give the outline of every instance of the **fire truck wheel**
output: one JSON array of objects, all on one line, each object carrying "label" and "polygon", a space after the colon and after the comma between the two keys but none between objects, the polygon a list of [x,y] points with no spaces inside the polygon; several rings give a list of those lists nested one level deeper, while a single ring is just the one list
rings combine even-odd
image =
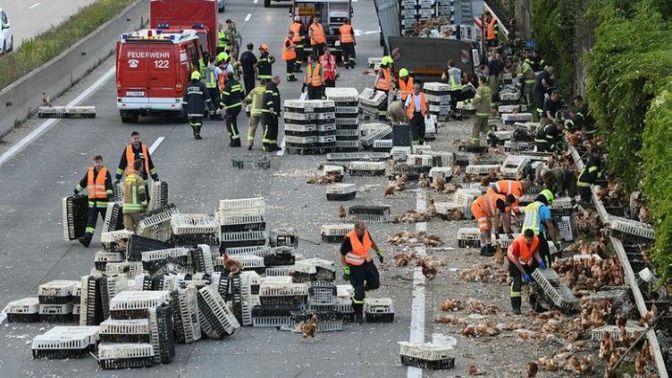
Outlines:
[{"label": "fire truck wheel", "polygon": [[129,111],[120,111],[120,115],[122,123],[137,123],[138,121],[139,115],[137,112]]}]

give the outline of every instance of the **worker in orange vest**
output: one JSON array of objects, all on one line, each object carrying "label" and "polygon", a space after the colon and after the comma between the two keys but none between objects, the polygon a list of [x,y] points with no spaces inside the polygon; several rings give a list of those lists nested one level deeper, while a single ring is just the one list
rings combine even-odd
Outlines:
[{"label": "worker in orange vest", "polygon": [[335,56],[331,54],[328,47],[324,49],[324,54],[319,57],[319,63],[322,69],[323,77],[324,87],[335,87],[335,82],[338,77],[337,69],[336,60]]},{"label": "worker in orange vest", "polygon": [[[494,256],[494,250],[491,237],[493,225],[491,219],[494,219],[495,230],[499,229],[500,219],[503,219],[505,229],[509,231],[510,225],[506,218],[502,218],[507,206],[511,206],[515,199],[514,195],[506,195],[490,192],[475,199],[471,206],[471,213],[476,220],[479,227],[480,235],[480,254],[483,256]],[[495,235],[496,239],[500,238],[497,232]]]},{"label": "worker in orange vest", "polygon": [[311,54],[308,58],[308,64],[306,67],[304,82],[302,92],[305,92],[307,88],[308,99],[314,100],[315,99],[322,99],[324,95],[324,91],[323,72],[321,66]]},{"label": "worker in orange vest", "polygon": [[296,56],[295,67],[293,72],[298,73],[302,72],[301,68],[304,61],[304,46],[303,37],[305,34],[305,27],[302,21],[300,16],[294,16],[294,22],[290,26],[289,30],[293,33],[292,41],[295,46]]},{"label": "worker in orange vest", "polygon": [[409,94],[411,94],[413,90],[414,86],[414,81],[413,77],[409,76],[409,71],[405,68],[401,68],[399,71],[398,87],[400,99],[405,102]]},{"label": "worker in orange vest", "polygon": [[88,207],[87,222],[84,236],[78,239],[83,246],[89,247],[94,233],[99,213],[104,222],[106,215],[107,205],[113,194],[113,189],[111,176],[108,170],[103,164],[103,159],[101,155],[97,155],[93,157],[93,165],[87,169],[87,172],[74,189],[74,194],[77,195],[87,188],[88,195]]},{"label": "worker in orange vest", "polygon": [[413,134],[413,142],[421,145],[424,144],[425,132],[425,118],[428,114],[428,106],[426,96],[421,90],[421,86],[419,82],[415,82],[413,86],[413,92],[407,96],[405,103],[405,109],[408,120],[409,119]]},{"label": "worker in orange vest", "polygon": [[309,28],[310,43],[313,50],[313,54],[316,58],[322,55],[324,49],[326,45],[326,36],[323,27],[320,22],[320,18],[317,16],[313,18],[313,21]]},{"label": "worker in orange vest", "polygon": [[350,68],[354,68],[356,61],[355,47],[356,43],[353,29],[348,18],[342,22],[344,23],[339,27],[340,43],[342,48],[343,56],[343,62],[346,69]]},{"label": "worker in orange vest", "polygon": [[487,47],[497,47],[497,36],[498,32],[497,21],[495,17],[490,13],[486,13],[486,39]]},{"label": "worker in orange vest", "polygon": [[294,32],[289,30],[287,37],[285,38],[283,51],[282,54],[282,58],[286,63],[286,71],[287,81],[297,81],[294,75],[294,71],[296,63],[297,57],[296,46],[294,42]]},{"label": "worker in orange vest", "polygon": [[151,176],[153,180],[158,181],[159,179],[147,146],[140,141],[140,135],[138,131],[133,131],[131,134],[131,141],[126,146],[120,160],[119,165],[116,171],[115,179],[115,183],[119,183],[123,174],[133,171],[133,165],[135,160],[143,160],[143,169],[139,171],[140,174],[145,181],[148,176]]},{"label": "worker in orange vest", "polygon": [[[515,200],[511,206],[506,208],[503,217],[510,217],[512,211],[520,215],[519,201],[520,197],[526,193],[533,184],[530,180],[525,179],[523,180],[500,180],[490,185],[487,191],[505,195],[514,195]],[[506,230],[506,234],[512,234],[512,230]],[[504,233],[504,230],[500,229],[498,233]]]},{"label": "worker in orange vest", "polygon": [[387,114],[388,100],[389,93],[394,83],[393,81],[392,70],[393,59],[389,56],[386,56],[381,59],[380,67],[377,73],[374,85],[374,91],[371,97],[374,97],[376,91],[385,92],[386,97],[382,105],[378,110],[379,119],[385,119]]},{"label": "worker in orange vest", "polygon": [[513,313],[517,315],[521,314],[521,307],[522,303],[521,292],[522,283],[529,283],[533,280],[530,276],[536,268],[546,269],[546,265],[540,255],[540,240],[531,229],[526,229],[523,234],[516,238],[507,249],[507,255],[509,262],[508,266],[509,274],[512,279],[510,293],[510,297]]},{"label": "worker in orange vest", "polygon": [[380,285],[379,274],[378,270],[371,257],[369,251],[374,248],[381,264],[383,263],[384,259],[382,252],[371,236],[363,222],[356,222],[353,230],[346,234],[341,245],[340,250],[341,262],[343,266],[343,278],[351,283],[354,290],[352,297],[352,304],[355,315],[355,321],[361,324],[364,320],[362,315],[365,296],[366,291],[378,289]]}]

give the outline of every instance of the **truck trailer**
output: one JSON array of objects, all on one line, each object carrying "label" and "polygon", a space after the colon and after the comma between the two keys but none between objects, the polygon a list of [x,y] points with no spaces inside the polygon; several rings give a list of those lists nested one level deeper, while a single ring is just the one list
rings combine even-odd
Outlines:
[{"label": "truck trailer", "polygon": [[150,0],[150,28],[155,29],[161,29],[165,32],[177,32],[188,29],[195,30],[199,37],[202,50],[214,55],[217,44],[217,0]]}]

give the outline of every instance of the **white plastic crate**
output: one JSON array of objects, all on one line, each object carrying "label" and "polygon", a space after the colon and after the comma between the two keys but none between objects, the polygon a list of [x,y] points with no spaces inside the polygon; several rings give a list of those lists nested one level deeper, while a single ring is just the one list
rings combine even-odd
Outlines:
[{"label": "white plastic crate", "polygon": [[217,233],[219,229],[218,224],[214,217],[214,216],[206,214],[173,214],[170,221],[171,227],[174,235],[201,234],[208,234]]},{"label": "white plastic crate", "polygon": [[320,234],[327,236],[344,236],[355,228],[353,223],[345,223],[343,224],[338,224],[320,225]]},{"label": "white plastic crate", "polygon": [[455,210],[459,210],[463,215],[465,219],[471,219],[471,212],[470,205],[463,205],[457,204],[453,202],[435,202],[435,206],[437,213],[446,216],[451,212]]},{"label": "white plastic crate", "polygon": [[359,91],[355,88],[349,87],[329,87],[325,88],[326,99],[334,101],[335,105],[341,102],[353,102],[358,100]]},{"label": "white plastic crate", "polygon": [[492,133],[498,141],[507,141],[512,139],[513,137],[514,131],[512,130],[503,130],[501,131],[492,131]]},{"label": "white plastic crate", "polygon": [[473,175],[489,175],[493,173],[499,173],[501,168],[500,164],[489,164],[475,165],[471,164],[465,167],[465,173]]},{"label": "white plastic crate", "polygon": [[475,112],[477,108],[474,104],[468,101],[458,101],[456,105],[456,109],[461,110],[468,112]]},{"label": "white plastic crate", "polygon": [[159,306],[167,302],[169,294],[169,291],[127,291],[122,291],[110,300],[110,311],[146,310],[151,307]]},{"label": "white plastic crate", "polygon": [[285,326],[290,326],[292,323],[291,316],[266,316],[262,317],[252,317],[252,327],[273,327],[275,328]]},{"label": "white plastic crate", "polygon": [[423,85],[423,90],[426,92],[437,93],[448,93],[449,95],[450,89],[450,85],[445,83],[439,82],[425,82]]},{"label": "white plastic crate", "polygon": [[153,211],[161,208],[168,204],[168,186],[166,182],[150,180],[147,186],[148,190],[149,202],[147,206],[147,211]]},{"label": "white plastic crate", "polygon": [[153,345],[149,343],[112,343],[108,344],[100,344],[98,348],[98,359],[103,369],[137,367],[151,366],[155,353]]},{"label": "white plastic crate", "polygon": [[266,240],[266,234],[262,231],[250,231],[248,232],[230,232],[222,233],[220,238],[220,242],[225,243],[244,242],[260,240]]},{"label": "white plastic crate", "polygon": [[630,235],[651,240],[655,239],[654,229],[648,224],[624,218],[620,217],[613,216],[609,216],[608,221],[609,225],[609,229],[613,232]]},{"label": "white plastic crate", "polygon": [[[320,144],[335,143],[337,139],[336,135],[319,135],[317,138],[317,143]],[[334,128],[335,130],[335,125]]]},{"label": "white plastic crate", "polygon": [[421,167],[429,167],[433,166],[433,157],[430,155],[411,154],[407,156],[406,160],[406,164],[410,166]]},{"label": "white plastic crate", "polygon": [[572,226],[571,216],[562,216],[559,222],[557,222],[558,230],[561,238],[565,241],[574,241]]},{"label": "white plastic crate", "polygon": [[523,112],[527,111],[527,106],[525,105],[515,104],[517,105],[500,105],[498,108],[498,112],[501,113],[506,113]]},{"label": "white plastic crate", "polygon": [[359,150],[360,146],[360,144],[359,140],[337,140],[336,143],[335,147],[338,149],[353,150]]},{"label": "white plastic crate", "polygon": [[[392,127],[386,124],[384,124],[376,128],[372,128],[365,134],[362,132],[363,135],[360,138],[362,145],[368,147],[373,146],[373,142],[376,140],[382,139],[391,134],[392,132]],[[362,131],[364,130],[364,125],[362,125]]]},{"label": "white plastic crate", "polygon": [[470,206],[477,197],[481,195],[480,189],[478,191],[463,189],[458,189],[453,196],[453,201],[456,205],[465,206]]},{"label": "white plastic crate", "polygon": [[359,108],[356,106],[339,106],[337,105],[335,109],[335,113],[338,114],[352,114],[356,116],[358,114]]},{"label": "white plastic crate", "polygon": [[[393,140],[391,139],[379,139],[381,140],[377,140],[373,141],[373,146],[372,146],[374,150],[381,149],[391,149],[393,146]],[[353,131],[357,131],[355,130],[350,130]]]},{"label": "white plastic crate", "polygon": [[256,197],[254,198],[231,199],[225,200],[220,200],[219,205],[218,212],[221,216],[246,215],[265,215],[265,199],[262,197]]},{"label": "white plastic crate", "polygon": [[264,277],[259,277],[258,282],[259,285],[266,284],[271,286],[276,285],[280,285],[291,284],[292,280],[291,276],[266,276]]},{"label": "white plastic crate", "polygon": [[217,216],[217,220],[220,226],[229,226],[250,224],[254,224],[265,223],[264,215],[241,215],[221,216],[218,212]]},{"label": "white plastic crate", "polygon": [[343,194],[354,193],[358,190],[356,190],[356,186],[355,184],[347,183],[334,183],[336,184],[331,184],[326,187],[326,193],[329,194]]},{"label": "white plastic crate", "polygon": [[238,254],[240,255],[230,256],[230,259],[234,260],[240,263],[243,269],[261,269],[265,268],[264,259],[265,258],[250,254]]},{"label": "white plastic crate", "polygon": [[510,152],[525,151],[531,150],[535,147],[533,142],[512,141],[508,140],[504,142],[504,148],[506,152]]},{"label": "white plastic crate", "polygon": [[124,261],[124,257],[123,253],[119,252],[110,252],[104,251],[100,250],[102,251],[97,251],[94,256],[94,262],[120,262]]},{"label": "white plastic crate", "polygon": [[407,156],[411,155],[411,147],[407,147],[395,146],[391,149],[390,153],[394,161],[405,161],[407,158]]},{"label": "white plastic crate", "polygon": [[122,230],[117,230],[113,231],[105,232],[101,233],[101,244],[109,251],[113,245],[117,245],[122,244],[125,246],[130,236],[136,234],[132,231]]},{"label": "white plastic crate", "polygon": [[324,176],[332,175],[339,176],[343,176],[345,173],[345,169],[343,166],[339,165],[322,165],[319,169],[319,175]]},{"label": "white plastic crate", "polygon": [[445,179],[446,181],[450,181],[452,177],[452,168],[450,167],[432,167],[429,172],[429,176],[432,180],[440,177],[441,178]]},{"label": "white plastic crate", "polygon": [[205,244],[199,244],[196,249],[191,250],[192,256],[192,262],[195,271],[207,274],[214,274],[214,261],[210,246]]},{"label": "white plastic crate", "polygon": [[149,251],[142,252],[142,262],[149,262],[160,261],[168,259],[184,258],[188,259],[190,257],[189,250],[186,248],[178,247],[180,248],[172,248],[159,250]]},{"label": "white plastic crate", "polygon": [[134,262],[124,261],[122,262],[108,262],[105,267],[105,274],[109,276],[125,274],[128,278],[132,279],[139,275],[143,274],[143,267],[142,262]]},{"label": "white plastic crate", "polygon": [[434,361],[453,358],[452,355],[452,347],[426,343],[422,344],[402,341],[397,343],[400,345],[400,355],[407,356],[423,360]]},{"label": "white plastic crate", "polygon": [[394,313],[394,309],[393,302],[391,298],[365,298],[364,309],[365,312],[380,313]]},{"label": "white plastic crate", "polygon": [[304,266],[310,266],[327,270],[335,272],[336,270],[334,261],[328,260],[323,259],[315,257],[316,258],[305,259],[297,262],[295,265],[297,268],[297,270]]},{"label": "white plastic crate", "polygon": [[261,257],[273,255],[275,252],[274,248],[267,246],[250,246],[246,247],[237,247],[227,248],[226,253],[228,256],[232,258],[236,256],[245,255],[253,255]]},{"label": "white plastic crate", "polygon": [[5,308],[5,312],[8,314],[38,314],[40,305],[38,297],[29,297],[9,302]]},{"label": "white plastic crate", "polygon": [[293,265],[288,265],[286,266],[280,266],[268,267],[265,272],[267,277],[276,277],[291,276],[291,275],[295,270],[295,266]]},{"label": "white plastic crate", "polygon": [[269,281],[265,281],[260,283],[259,294],[260,297],[278,297],[301,296],[308,296],[308,285],[304,283],[285,283]]},{"label": "white plastic crate", "polygon": [[235,330],[240,327],[240,324],[220,295],[216,290],[209,286],[205,286],[198,291],[199,306],[201,319],[201,325],[206,334],[210,335],[215,334],[221,337],[233,334]]},{"label": "white plastic crate", "polygon": [[556,306],[562,310],[573,310],[579,306],[579,299],[575,297],[572,291],[566,286],[560,282],[560,279],[553,269],[547,268],[549,269],[535,269],[535,271],[531,274],[535,281],[542,289],[551,302]]},{"label": "white plastic crate", "polygon": [[71,296],[75,285],[76,285],[77,281],[71,280],[55,280],[39,285],[38,290],[38,296],[51,297],[64,297]]},{"label": "white plastic crate", "polygon": [[[82,357],[94,349],[99,339],[99,326],[56,326],[43,334],[35,337],[32,341],[32,349],[34,358],[46,357],[49,358],[59,358]],[[82,353],[72,354],[77,351]]]},{"label": "white plastic crate", "polygon": [[109,202],[106,209],[105,218],[103,223],[102,232],[106,232],[115,230],[118,223],[123,217],[122,208],[122,202]]},{"label": "white plastic crate", "polygon": [[162,241],[166,241],[170,239],[171,235],[170,220],[173,214],[177,214],[178,212],[174,206],[170,206],[154,212],[150,215],[146,213],[138,222],[136,229],[136,233],[137,235]]},{"label": "white plastic crate", "polygon": [[508,155],[504,161],[501,166],[500,172],[505,178],[514,179],[523,173],[526,166],[530,164],[529,158],[525,156],[515,155]]},{"label": "white plastic crate", "polygon": [[501,115],[502,122],[509,124],[512,124],[516,122],[531,122],[533,117],[531,113],[507,113]]},{"label": "white plastic crate", "polygon": [[457,234],[457,240],[459,248],[464,248],[471,247],[476,248],[480,246],[480,232],[478,228],[470,227],[465,228],[459,228]]},{"label": "white plastic crate", "polygon": [[[317,131],[317,124],[301,124],[291,123],[292,120],[288,117],[285,117],[285,131],[290,131],[300,133],[309,133]],[[306,114],[299,114],[302,116],[306,116]]]},{"label": "white plastic crate", "polygon": [[39,304],[39,315],[65,315],[72,314],[73,308],[73,303],[68,303],[64,304]]},{"label": "white plastic crate", "polygon": [[199,310],[198,307],[196,290],[194,286],[188,286],[183,289],[177,289],[177,294],[179,313],[180,322],[176,322],[175,326],[178,337],[178,341],[190,344],[201,339],[201,326],[198,315]]},{"label": "white plastic crate", "polygon": [[417,155],[426,156],[428,155],[431,156],[432,149],[431,145],[427,144],[422,144],[424,145],[414,145],[412,146],[412,150],[413,154]]},{"label": "white plastic crate", "polygon": [[373,174],[384,175],[386,169],[387,163],[385,162],[356,161],[355,161],[353,161],[348,164],[348,171],[350,175],[358,175]]},{"label": "white plastic crate", "polygon": [[150,331],[149,323],[149,319],[107,319],[100,324],[100,335],[149,335]]},{"label": "white plastic crate", "polygon": [[[518,101],[520,98],[520,92],[501,91],[499,95],[501,101]],[[521,114],[523,113],[518,113]]]},{"label": "white plastic crate", "polygon": [[[242,325],[245,326],[252,326],[252,297],[251,286],[254,279],[258,279],[258,274],[251,272],[241,272],[240,277],[240,285]],[[257,276],[255,278],[253,274]]]},{"label": "white plastic crate", "polygon": [[296,145],[312,145],[317,143],[318,141],[318,137],[316,136],[296,136],[286,135],[285,138],[285,142],[289,144]]},{"label": "white plastic crate", "polygon": [[[622,341],[620,335],[621,333],[619,327],[612,325],[603,325],[605,326],[598,327],[591,330],[591,336],[592,340],[598,342],[604,339],[604,335],[608,333],[611,334],[613,340],[618,341]],[[640,335],[646,331],[646,328],[642,327],[635,323],[629,321],[624,328],[629,340],[637,339]]]}]

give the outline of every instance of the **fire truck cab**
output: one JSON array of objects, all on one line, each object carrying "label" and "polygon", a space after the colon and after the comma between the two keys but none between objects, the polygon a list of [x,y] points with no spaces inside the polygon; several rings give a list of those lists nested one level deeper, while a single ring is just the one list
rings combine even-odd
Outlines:
[{"label": "fire truck cab", "polygon": [[116,77],[117,105],[123,123],[133,123],[138,121],[139,116],[155,113],[184,117],[182,103],[184,92],[192,72],[199,69],[199,59],[201,55],[199,36],[195,30],[184,30],[177,32],[164,32],[159,29],[148,29],[122,35],[116,46]]}]

